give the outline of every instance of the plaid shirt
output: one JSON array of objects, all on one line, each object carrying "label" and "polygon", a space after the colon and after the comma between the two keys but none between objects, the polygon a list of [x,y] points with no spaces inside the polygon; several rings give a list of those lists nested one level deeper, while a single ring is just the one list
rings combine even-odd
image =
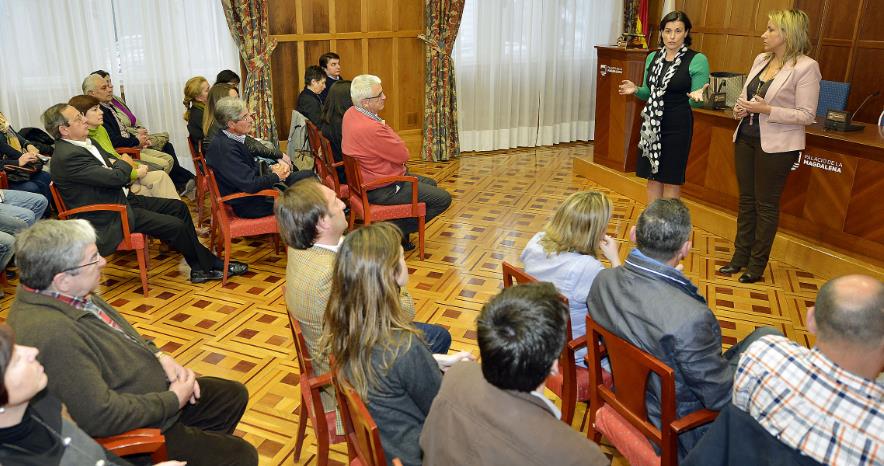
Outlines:
[{"label": "plaid shirt", "polygon": [[769,433],[785,444],[822,463],[832,465],[878,465],[884,460],[884,384],[855,375],[836,365],[817,349],[807,349],[781,336],[767,336],[752,345],[743,353],[735,376],[733,403],[756,419]]},{"label": "plaid shirt", "polygon": [[66,295],[58,292],[46,289],[42,290],[38,290],[22,285],[24,290],[40,294],[51,297],[69,305],[79,310],[89,312],[97,317],[109,326],[123,334],[127,338],[133,341],[133,337],[128,334],[119,324],[98,306],[92,302],[91,298],[78,297]]}]

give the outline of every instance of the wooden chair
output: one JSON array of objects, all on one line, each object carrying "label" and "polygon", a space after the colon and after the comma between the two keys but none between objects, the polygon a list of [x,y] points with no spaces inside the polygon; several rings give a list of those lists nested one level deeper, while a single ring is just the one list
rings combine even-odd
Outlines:
[{"label": "wooden chair", "polygon": [[329,448],[330,444],[337,444],[345,441],[346,437],[336,435],[336,417],[334,412],[325,413],[320,394],[321,388],[332,385],[331,372],[319,376],[315,374],[309,352],[299,322],[289,314],[289,319],[300,372],[299,377],[299,383],[301,395],[301,403],[294,460],[298,463],[306,432],[306,424],[308,415],[312,424],[317,444],[317,461],[319,466],[326,466],[328,462]]},{"label": "wooden chair", "polygon": [[[717,416],[717,412],[704,409],[693,412],[679,419],[675,419],[676,407],[675,380],[674,371],[659,360],[597,324],[587,315],[587,337],[591,343],[604,341],[616,385],[620,390],[610,388],[603,383],[600,364],[603,356],[596,345],[588,344],[590,381],[590,425],[586,435],[598,444],[603,433],[632,466],[658,465],[663,466],[676,466],[678,461],[677,435],[681,433],[713,421]],[[645,394],[651,371],[659,377],[661,388],[661,429],[657,429],[647,418]],[[659,446],[662,454],[657,456],[650,442]]]},{"label": "wooden chair", "polygon": [[[582,336],[572,340],[572,326],[569,313],[566,329],[567,342],[561,353],[559,361],[559,375],[549,375],[546,380],[546,387],[562,400],[561,420],[570,426],[576,410],[576,402],[589,402],[589,369],[576,365],[575,353],[586,346],[586,337]],[[522,270],[503,260],[502,269],[504,287],[511,287],[514,283],[519,284],[535,283],[536,279]],[[611,385],[611,376],[605,371],[607,384]],[[560,299],[567,305],[569,300],[560,294]],[[586,417],[585,413],[580,429],[582,430]]]},{"label": "wooden chair", "polygon": [[160,429],[150,428],[143,428],[141,429],[135,429],[115,436],[99,438],[95,439],[103,448],[120,457],[139,454],[137,455],[149,454],[153,463],[160,463],[168,460],[165,438],[161,433]]},{"label": "wooden chair", "polygon": [[315,159],[317,159],[317,153],[321,150],[321,146],[319,140],[321,133],[318,127],[308,119],[305,118],[307,138]]},{"label": "wooden chair", "polygon": [[224,261],[222,285],[226,284],[228,277],[228,270],[231,254],[231,246],[232,238],[268,234],[272,235],[275,251],[279,252],[279,240],[277,223],[274,214],[255,219],[238,217],[226,202],[230,200],[249,197],[269,197],[277,198],[280,193],[277,189],[267,189],[252,193],[246,193],[242,192],[221,196],[213,170],[208,167],[204,158],[200,157],[199,162],[200,169],[204,171],[208,183],[211,201],[213,218],[210,239],[211,249],[216,250],[216,235],[221,234],[221,247],[224,253]]},{"label": "wooden chair", "polygon": [[200,169],[198,160],[203,157],[199,149],[194,146],[192,139],[188,136],[187,138],[188,146],[193,162],[195,170],[196,193],[195,197],[196,201],[197,215],[197,226],[202,227],[204,221],[205,207],[205,200],[209,189],[206,177],[202,170]]},{"label": "wooden chair", "polygon": [[[373,222],[414,217],[418,218],[419,252],[419,259],[424,260],[426,204],[418,201],[418,178],[411,176],[393,176],[380,178],[368,183],[363,182],[358,160],[353,157],[343,154],[346,177],[348,182],[350,214],[349,219],[349,227],[351,231],[354,227],[356,216],[362,218],[365,226]],[[369,190],[394,182],[407,182],[412,184],[412,198],[410,203],[394,205],[388,205],[370,204],[367,194]]]},{"label": "wooden chair", "polygon": [[[8,178],[4,170],[0,170],[0,189],[9,189],[8,184]],[[0,286],[8,286],[9,284],[5,268],[0,271]],[[47,210],[49,207],[47,205]]]},{"label": "wooden chair", "polygon": [[317,159],[317,167],[321,159],[325,167],[326,176],[322,177],[322,181],[326,186],[335,191],[339,199],[341,199],[347,202],[349,197],[349,186],[346,184],[341,184],[338,175],[337,168],[344,165],[344,161],[336,162],[334,159],[334,153],[330,141],[320,133],[319,136],[320,150]]},{"label": "wooden chair", "polygon": [[117,247],[115,251],[125,251],[134,250],[137,258],[144,297],[149,297],[148,273],[149,267],[148,238],[146,234],[130,232],[126,206],[119,204],[97,204],[70,209],[67,208],[54,182],[50,182],[50,190],[57,209],[59,219],[67,219],[80,213],[107,211],[116,212],[120,215],[123,238]]},{"label": "wooden chair", "polygon": [[348,448],[349,462],[351,466],[383,466],[387,464],[381,442],[379,430],[358,393],[351,388],[344,386],[339,380],[335,380],[335,385],[338,407],[342,417]]}]

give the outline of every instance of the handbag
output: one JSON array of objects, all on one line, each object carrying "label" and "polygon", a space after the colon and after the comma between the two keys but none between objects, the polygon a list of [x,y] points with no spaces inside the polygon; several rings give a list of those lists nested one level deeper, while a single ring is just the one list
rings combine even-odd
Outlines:
[{"label": "handbag", "polygon": [[33,175],[39,172],[43,169],[43,162],[40,160],[28,163],[24,166],[14,165],[4,165],[4,170],[10,183],[21,183],[29,181]]}]

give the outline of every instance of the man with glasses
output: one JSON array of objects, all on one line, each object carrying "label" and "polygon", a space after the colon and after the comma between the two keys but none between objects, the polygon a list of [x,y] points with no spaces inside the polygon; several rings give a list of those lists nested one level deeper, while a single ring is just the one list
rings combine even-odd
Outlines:
[{"label": "man with glasses", "polygon": [[96,232],[86,220],[43,220],[18,235],[16,254],[21,283],[10,309],[8,323],[14,328],[19,344],[38,347],[40,360],[49,378],[49,391],[64,402],[73,420],[92,437],[117,435],[138,428],[160,428],[165,438],[169,457],[195,465],[258,465],[257,452],[253,446],[232,434],[247,406],[248,391],[241,383],[212,377],[198,377],[137,332],[118,311],[96,294],[105,262],[96,243]]},{"label": "man with glasses", "polygon": [[[205,157],[208,165],[213,169],[221,196],[237,193],[256,193],[262,190],[273,188],[279,184],[282,189],[301,179],[314,176],[311,171],[297,171],[284,159],[270,166],[266,173],[262,173],[259,163],[250,153],[245,144],[246,136],[252,131],[254,120],[245,103],[237,97],[224,97],[217,102],[214,114],[216,121],[222,129],[222,133],[213,138],[206,151]],[[274,198],[265,196],[263,197],[247,197],[227,201],[237,216],[245,218],[259,218],[273,215]]]},{"label": "man with glasses", "polygon": [[[451,205],[451,197],[448,192],[436,186],[436,182],[429,178],[407,172],[405,165],[410,156],[409,151],[403,140],[385,122],[378,114],[384,108],[386,98],[379,77],[371,75],[359,75],[353,79],[350,89],[351,98],[354,106],[347,110],[343,118],[342,153],[358,160],[364,184],[386,177],[408,175],[418,178],[418,202],[426,203],[426,212],[425,221],[429,221],[446,210]],[[394,182],[376,187],[368,192],[368,202],[384,205],[406,204],[412,201],[412,184],[405,182]],[[418,223],[416,218],[391,220],[403,231],[403,246],[407,251],[415,248],[409,239],[409,235],[417,231]]]},{"label": "man with glasses", "polygon": [[[133,169],[132,160],[126,156],[120,158],[112,157],[88,137],[88,128],[84,116],[75,108],[67,104],[57,104],[44,111],[42,118],[46,131],[57,140],[51,167],[52,178],[67,208],[71,209],[98,204],[117,204],[125,206],[130,230],[157,238],[181,253],[191,269],[190,279],[193,284],[222,279],[223,262],[199,242],[188,207],[180,200],[138,196],[128,191],[127,186],[140,177],[147,168],[146,164]],[[121,215],[116,212],[87,212],[76,216],[89,221],[97,232],[97,249],[105,257],[113,253],[123,238]],[[247,264],[231,261],[227,275],[241,275],[248,270]]]}]

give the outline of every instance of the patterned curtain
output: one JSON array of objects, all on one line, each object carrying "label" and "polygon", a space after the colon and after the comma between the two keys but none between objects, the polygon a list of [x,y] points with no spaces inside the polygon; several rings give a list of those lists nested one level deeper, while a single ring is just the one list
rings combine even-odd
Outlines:
[{"label": "patterned curtain", "polygon": [[246,65],[247,75],[243,90],[243,98],[255,116],[255,132],[257,137],[278,143],[277,129],[273,111],[270,60],[271,55],[277,44],[276,40],[269,37],[268,13],[267,0],[221,0],[228,26],[234,40],[240,51],[240,55]]},{"label": "patterned curtain", "polygon": [[451,54],[460,24],[464,8],[465,0],[425,0],[425,21],[426,33],[418,37],[426,42],[425,67],[425,118],[423,130],[423,143],[421,152],[423,160],[444,161],[459,155],[460,149],[457,128],[457,113],[455,76]]}]

